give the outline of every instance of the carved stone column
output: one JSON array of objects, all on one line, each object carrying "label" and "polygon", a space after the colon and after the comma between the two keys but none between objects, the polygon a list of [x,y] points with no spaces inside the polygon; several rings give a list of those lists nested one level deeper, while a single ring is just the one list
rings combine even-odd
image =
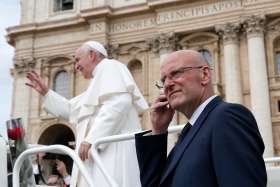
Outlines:
[{"label": "carved stone column", "polygon": [[268,83],[268,79],[266,63],[266,58],[264,42],[264,29],[265,21],[264,17],[251,16],[247,18],[244,22],[244,27],[247,33],[248,51],[249,66],[250,88],[251,100],[252,110],[254,114],[256,119],[266,147],[264,155],[265,157],[269,156],[273,156],[274,152],[273,149],[272,126],[270,103]]},{"label": "carved stone column", "polygon": [[224,45],[224,59],[225,69],[224,73],[225,81],[225,92],[226,100],[230,102],[239,103],[243,103],[242,85],[241,78],[240,62],[239,51],[239,41],[238,34],[240,30],[240,24],[238,23],[226,23],[228,24],[218,26],[216,27],[216,31],[222,36]]}]

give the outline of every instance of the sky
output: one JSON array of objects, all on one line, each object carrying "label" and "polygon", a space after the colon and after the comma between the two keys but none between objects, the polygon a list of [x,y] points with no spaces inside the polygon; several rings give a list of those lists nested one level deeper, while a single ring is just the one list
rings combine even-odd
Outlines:
[{"label": "sky", "polygon": [[10,74],[10,69],[13,68],[13,59],[14,51],[13,47],[9,45],[6,41],[5,37],[6,33],[5,29],[10,26],[18,25],[20,18],[20,0],[0,0],[0,134],[6,137],[6,122],[10,117],[11,110],[12,92],[12,88],[13,80]]}]

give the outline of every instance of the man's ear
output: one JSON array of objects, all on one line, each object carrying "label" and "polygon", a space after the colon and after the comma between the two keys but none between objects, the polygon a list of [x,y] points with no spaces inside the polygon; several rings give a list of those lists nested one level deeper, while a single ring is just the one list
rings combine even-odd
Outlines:
[{"label": "man's ear", "polygon": [[96,57],[96,53],[95,52],[91,50],[89,54],[91,60],[94,61],[95,61]]},{"label": "man's ear", "polygon": [[211,72],[210,68],[206,67],[204,67],[202,71],[202,72],[201,76],[202,74],[201,85],[203,86],[207,85],[211,80]]}]

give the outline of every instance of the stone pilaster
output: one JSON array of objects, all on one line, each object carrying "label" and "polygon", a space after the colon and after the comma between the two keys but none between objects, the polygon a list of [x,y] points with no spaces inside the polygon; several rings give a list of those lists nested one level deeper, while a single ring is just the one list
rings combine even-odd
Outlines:
[{"label": "stone pilaster", "polygon": [[222,38],[223,39],[224,53],[224,59],[225,69],[224,73],[225,81],[225,92],[226,100],[230,102],[239,103],[243,103],[242,85],[241,78],[240,62],[239,49],[239,39],[238,37],[240,29],[240,24],[238,23],[226,23],[228,24],[216,26],[216,30]]},{"label": "stone pilaster", "polygon": [[268,80],[266,58],[264,42],[264,32],[265,18],[258,16],[251,16],[244,20],[244,27],[247,33],[248,51],[249,67],[250,89],[252,110],[254,114],[256,119],[266,147],[264,157],[273,156],[274,153],[273,148],[272,125],[270,105],[269,91],[268,84]]},{"label": "stone pilaster", "polygon": [[17,118],[19,117],[23,119],[23,123],[25,130],[27,130],[30,111],[30,100],[31,102],[30,93],[31,89],[24,84],[27,82],[26,75],[27,72],[32,70],[35,68],[36,60],[32,58],[25,58],[23,59],[15,59],[13,72],[14,80],[14,84],[13,82],[14,87],[12,111],[12,118]]},{"label": "stone pilaster", "polygon": [[118,59],[118,57],[120,52],[119,48],[121,47],[117,44],[113,45],[108,44],[106,47],[108,52],[109,57],[111,58]]}]

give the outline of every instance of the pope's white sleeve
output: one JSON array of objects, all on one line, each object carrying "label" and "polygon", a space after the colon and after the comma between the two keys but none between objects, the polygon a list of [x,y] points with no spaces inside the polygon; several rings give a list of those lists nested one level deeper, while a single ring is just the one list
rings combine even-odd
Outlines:
[{"label": "pope's white sleeve", "polygon": [[[132,99],[130,94],[128,93],[122,93],[112,96],[102,103],[102,105],[98,113],[92,122],[89,124],[91,127],[86,137],[85,136],[85,141],[86,141],[92,144],[94,141],[101,137],[109,136],[111,135],[118,134],[120,130],[122,127],[123,118],[126,118],[128,114],[129,110],[131,110],[132,106]],[[104,147],[103,145],[102,148]]]},{"label": "pope's white sleeve", "polygon": [[45,109],[50,113],[58,117],[60,117],[68,120],[69,119],[70,109],[70,101],[65,98],[61,96],[55,92],[51,90],[49,90],[47,94],[43,97],[43,108]]}]

